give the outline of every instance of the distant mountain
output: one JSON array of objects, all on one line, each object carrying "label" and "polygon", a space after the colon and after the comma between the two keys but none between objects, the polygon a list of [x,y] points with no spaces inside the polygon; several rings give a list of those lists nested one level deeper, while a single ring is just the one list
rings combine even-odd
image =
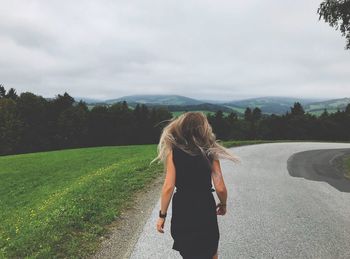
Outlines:
[{"label": "distant mountain", "polygon": [[308,104],[304,107],[305,111],[316,114],[319,114],[322,113],[326,108],[329,113],[336,112],[338,109],[342,111],[342,109],[343,111],[350,102],[350,98],[342,98],[338,99],[334,99],[323,101],[317,102],[313,102]]},{"label": "distant mountain", "polygon": [[220,100],[206,99],[197,99],[203,103],[219,104],[223,104],[227,102],[227,101]]},{"label": "distant mountain", "polygon": [[232,102],[226,102],[225,105],[235,110],[239,110],[241,111],[247,107],[253,108],[257,107],[261,109],[263,113],[272,114],[270,113],[279,114],[283,114],[290,110],[290,109],[294,104],[295,102],[299,102],[304,106],[308,104],[313,102],[320,101],[319,99],[294,98],[288,97],[282,97],[268,96],[266,97],[262,97],[231,101]]},{"label": "distant mountain", "polygon": [[138,104],[145,104],[150,107],[167,107],[171,112],[186,111],[208,111],[215,112],[219,110],[228,113],[233,111],[240,115],[242,115],[247,107],[253,108],[258,107],[262,110],[262,113],[269,114],[273,113],[278,115],[285,114],[293,106],[295,102],[300,102],[304,108],[306,112],[318,115],[322,113],[326,108],[329,113],[338,111],[336,109],[343,110],[350,101],[350,98],[344,98],[327,100],[323,99],[299,98],[270,96],[237,100],[230,101],[210,100],[201,100],[179,95],[146,95],[133,95],[120,97],[115,99],[101,100],[90,98],[78,97],[74,97],[76,101],[83,100],[92,107],[96,105],[109,105],[126,100],[130,107],[134,107]]},{"label": "distant mountain", "polygon": [[88,104],[95,103],[103,103],[104,101],[100,99],[89,98],[83,97],[73,97],[76,102],[80,102],[78,101],[82,100]]},{"label": "distant mountain", "polygon": [[131,104],[134,103],[147,104],[168,105],[196,105],[201,104],[204,102],[198,100],[183,96],[177,95],[129,95],[131,96],[126,96],[114,99],[110,99],[105,101],[107,104],[111,104],[125,100],[127,102]]},{"label": "distant mountain", "polygon": [[202,104],[192,105],[165,105],[151,104],[147,104],[147,106],[152,107],[166,107],[169,111],[173,112],[184,111],[203,111],[208,112],[206,111],[215,112],[221,109],[221,111],[229,113],[233,111],[232,109],[225,106],[209,103],[200,103]]}]

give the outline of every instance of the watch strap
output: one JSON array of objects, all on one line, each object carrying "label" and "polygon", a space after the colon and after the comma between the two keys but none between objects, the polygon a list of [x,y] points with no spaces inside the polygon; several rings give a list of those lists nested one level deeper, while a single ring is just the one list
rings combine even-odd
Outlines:
[{"label": "watch strap", "polygon": [[162,215],[161,210],[159,210],[159,217],[162,218],[166,218],[167,214],[168,213],[163,214]]}]

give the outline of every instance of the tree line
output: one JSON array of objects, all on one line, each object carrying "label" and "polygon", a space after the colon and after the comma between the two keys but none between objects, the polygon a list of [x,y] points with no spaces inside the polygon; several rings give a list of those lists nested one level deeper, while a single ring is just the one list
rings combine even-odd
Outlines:
[{"label": "tree line", "polygon": [[[17,95],[16,90],[12,88],[7,91],[4,86],[0,85],[0,154],[2,155],[53,150],[69,148],[116,145],[145,144],[158,143],[162,129],[173,116],[167,108],[159,107],[150,108],[143,104],[137,104],[133,110],[126,102],[119,102],[109,106],[99,105],[89,109],[84,101],[77,102],[66,92],[62,95],[58,94],[55,98],[47,99],[29,92],[25,92]],[[345,110],[329,114],[326,109],[319,117],[305,112],[301,104],[296,101],[291,109],[283,115],[264,115],[259,108],[246,108],[243,119],[238,118],[236,113],[232,112],[226,117],[221,109],[213,114],[207,114],[208,119],[218,139],[225,140],[251,140],[255,139],[270,140],[311,140],[350,141],[350,103]]]},{"label": "tree line", "polygon": [[145,144],[156,143],[159,139],[162,128],[167,120],[171,119],[172,115],[167,109],[161,108],[154,108],[150,109],[145,105],[138,105],[132,110],[126,102],[121,102],[108,106],[100,105],[94,107],[90,110],[85,102],[81,101],[77,102],[66,92],[62,95],[58,94],[55,98],[48,100],[42,97],[29,92],[22,93],[18,96],[15,89],[11,88],[7,92],[4,87],[0,85],[0,155],[44,151],[70,148],[115,145]]},{"label": "tree line", "polygon": [[299,102],[295,102],[292,108],[283,115],[278,115],[272,114],[270,115],[262,114],[260,108],[246,108],[244,115],[244,119],[238,119],[236,113],[230,113],[226,118],[220,110],[213,115],[209,115],[208,119],[212,125],[217,137],[223,140],[237,139],[241,140],[252,140],[256,139],[267,140],[309,140],[332,141],[350,141],[350,104],[347,105],[344,111],[337,110],[335,113],[330,113],[325,109],[322,114],[318,116],[305,112],[303,107]]}]

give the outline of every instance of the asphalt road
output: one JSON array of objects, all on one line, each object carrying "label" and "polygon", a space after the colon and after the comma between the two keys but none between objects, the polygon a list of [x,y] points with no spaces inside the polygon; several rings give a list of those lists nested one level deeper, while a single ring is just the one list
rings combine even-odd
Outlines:
[{"label": "asphalt road", "polygon": [[326,182],[336,188],[340,191],[345,192],[350,192],[350,179],[348,180],[344,179],[344,174],[346,170],[343,165],[342,160],[343,156],[350,154],[350,148],[342,149],[329,149],[311,150],[300,152],[294,154],[288,159],[287,163],[287,167],[289,172],[291,176],[299,177],[303,177],[306,179],[317,181],[322,181]]},{"label": "asphalt road", "polygon": [[[314,175],[321,175],[319,170],[324,165],[328,165],[337,154],[319,156],[319,159],[314,159],[315,155],[323,154],[320,150],[327,149],[350,148],[350,144],[334,143],[294,142],[292,143],[277,143],[253,145],[231,148],[242,159],[242,163],[235,165],[231,162],[226,160],[221,161],[222,170],[228,191],[227,214],[223,216],[218,216],[220,232],[219,255],[220,259],[250,258],[350,258],[350,193],[345,190],[341,190],[323,179],[313,179]],[[169,207],[164,234],[158,233],[155,227],[160,205],[159,199],[145,225],[130,257],[134,259],[155,258],[182,258],[179,254],[171,248],[173,242],[170,233],[171,203]],[[307,150],[319,150],[313,153],[296,154]],[[345,179],[335,179],[342,181],[349,181]],[[316,163],[318,166],[309,166]]]}]

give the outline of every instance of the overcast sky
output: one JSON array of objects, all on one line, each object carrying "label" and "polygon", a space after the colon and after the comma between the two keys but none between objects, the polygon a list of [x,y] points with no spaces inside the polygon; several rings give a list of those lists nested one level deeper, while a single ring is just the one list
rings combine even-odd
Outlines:
[{"label": "overcast sky", "polygon": [[323,21],[318,20],[317,9],[321,0],[239,0],[231,1],[216,0],[132,1],[100,0],[92,1],[82,0],[66,1],[0,0],[0,82],[7,88],[14,87],[18,93],[29,91],[45,97],[52,97],[67,91],[70,95],[106,99],[135,94],[177,94],[195,98],[228,100],[262,96],[281,96],[327,98],[350,97],[350,51],[344,50],[345,38]]}]

